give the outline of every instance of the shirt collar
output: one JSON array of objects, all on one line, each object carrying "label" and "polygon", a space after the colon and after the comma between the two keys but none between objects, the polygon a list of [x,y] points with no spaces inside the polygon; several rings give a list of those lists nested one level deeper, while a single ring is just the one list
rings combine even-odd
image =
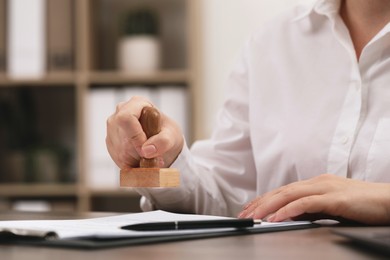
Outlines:
[{"label": "shirt collar", "polygon": [[[318,14],[327,16],[328,17],[332,20],[335,16],[339,14],[340,7],[343,0],[317,0],[306,13],[304,16],[307,16],[314,12]],[[390,32],[390,21],[379,33],[375,38],[380,37]]]},{"label": "shirt collar", "polygon": [[338,14],[342,0],[317,0],[310,4],[306,11],[305,11],[299,16],[294,19],[296,21],[304,18],[308,16],[313,13],[318,13],[316,14],[324,15],[330,17],[334,17],[335,14]]}]

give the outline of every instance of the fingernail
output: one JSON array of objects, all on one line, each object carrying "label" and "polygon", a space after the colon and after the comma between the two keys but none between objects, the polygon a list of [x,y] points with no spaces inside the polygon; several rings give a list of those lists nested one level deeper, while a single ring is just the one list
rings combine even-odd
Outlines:
[{"label": "fingernail", "polygon": [[275,220],[276,216],[276,214],[271,214],[271,215],[267,217],[267,221],[269,222],[273,222]]},{"label": "fingernail", "polygon": [[253,203],[251,202],[249,204],[248,202],[245,206],[244,204],[243,210],[245,210]]},{"label": "fingernail", "polygon": [[158,159],[158,163],[159,167],[163,168],[165,165],[164,159],[160,157]]},{"label": "fingernail", "polygon": [[254,211],[250,212],[246,217],[247,218],[253,218],[254,216]]},{"label": "fingernail", "polygon": [[254,217],[254,213],[253,211],[248,213],[249,212],[242,211],[244,212],[240,213],[239,218],[252,218]]},{"label": "fingernail", "polygon": [[156,153],[157,150],[155,146],[153,145],[150,145],[146,146],[142,148],[143,156],[146,157],[150,156]]}]

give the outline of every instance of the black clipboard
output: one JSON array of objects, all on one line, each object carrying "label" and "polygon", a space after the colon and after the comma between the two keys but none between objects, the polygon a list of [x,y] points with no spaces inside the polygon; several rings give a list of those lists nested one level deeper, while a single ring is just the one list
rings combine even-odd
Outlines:
[{"label": "black clipboard", "polygon": [[27,245],[32,246],[55,247],[75,249],[90,250],[103,249],[117,247],[131,246],[151,244],[182,241],[213,238],[229,236],[250,235],[264,233],[276,232],[293,230],[313,228],[319,227],[320,225],[313,223],[306,223],[308,224],[285,226],[277,226],[257,228],[245,228],[215,233],[216,232],[180,235],[161,236],[139,237],[110,238],[90,237],[70,239],[53,239],[53,240],[34,238],[30,238],[15,236],[11,236],[0,238],[0,243],[4,244]]}]

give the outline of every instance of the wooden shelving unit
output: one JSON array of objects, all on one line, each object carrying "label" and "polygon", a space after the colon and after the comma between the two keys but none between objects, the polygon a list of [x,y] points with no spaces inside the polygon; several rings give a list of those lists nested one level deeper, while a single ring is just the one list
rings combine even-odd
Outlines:
[{"label": "wooden shelving unit", "polygon": [[187,84],[190,78],[190,74],[187,70],[183,70],[177,69],[178,70],[161,71],[156,73],[143,75],[131,74],[126,74],[118,72],[113,71],[97,72],[92,72],[88,74],[88,80],[90,84],[95,85],[103,85],[112,84],[116,85],[127,84],[164,84],[168,83],[181,84]]},{"label": "wooden shelving unit", "polygon": [[[94,87],[135,85],[136,84],[153,85],[176,84],[181,85],[187,89],[190,98],[188,103],[190,114],[190,125],[194,126],[200,118],[196,100],[199,95],[197,87],[199,83],[199,20],[198,16],[199,0],[74,0],[74,15],[75,19],[74,30],[75,47],[74,58],[74,68],[71,72],[59,73],[48,72],[43,78],[36,79],[20,80],[9,78],[6,73],[0,73],[0,94],[4,91],[15,91],[26,88],[32,91],[44,91],[48,89],[54,92],[58,90],[67,91],[71,106],[70,111],[75,114],[70,117],[73,123],[70,127],[73,150],[71,165],[66,181],[52,183],[23,181],[12,182],[0,181],[0,195],[3,199],[11,201],[21,199],[55,200],[68,201],[74,204],[74,209],[81,212],[85,211],[102,210],[111,211],[115,210],[134,211],[138,210],[138,201],[139,197],[134,191],[115,188],[94,188],[88,186],[86,173],[88,172],[86,138],[87,134],[86,121],[88,115],[85,109],[88,92]],[[165,61],[161,70],[150,74],[128,74],[120,72],[112,63],[104,63],[102,53],[108,51],[107,57],[114,55],[113,50],[105,49],[101,42],[102,33],[99,22],[99,17],[104,11],[102,7],[112,6],[109,11],[113,19],[119,14],[115,12],[122,9],[140,5],[145,3],[154,5],[161,8],[161,12],[170,13],[166,10],[176,10],[183,26],[179,32],[181,51],[177,52],[179,57],[174,56],[174,52],[168,45],[164,47],[166,52]],[[110,41],[106,41],[108,45],[115,45],[117,35]],[[197,129],[193,129],[191,140],[195,140],[197,136]],[[3,175],[14,174],[10,172],[2,172]],[[170,61],[168,56],[176,57],[174,59]],[[169,15],[165,14],[164,19],[169,19]],[[48,110],[53,109],[49,105]]]},{"label": "wooden shelving unit", "polygon": [[0,196],[8,197],[34,197],[47,196],[54,197],[69,196],[76,195],[77,191],[77,186],[73,184],[4,184],[0,186]]},{"label": "wooden shelving unit", "polygon": [[23,80],[16,79],[12,79],[8,77],[4,74],[2,76],[0,73],[0,88],[3,87],[8,87],[13,86],[11,87],[26,86],[44,86],[51,87],[68,85],[75,86],[76,84],[76,74],[72,72],[68,72],[70,73],[49,73],[44,76],[44,77],[37,79],[21,79]]}]

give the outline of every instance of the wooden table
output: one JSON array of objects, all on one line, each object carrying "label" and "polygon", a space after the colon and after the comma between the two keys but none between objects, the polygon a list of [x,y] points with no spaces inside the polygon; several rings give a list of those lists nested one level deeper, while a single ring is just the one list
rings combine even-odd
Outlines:
[{"label": "wooden table", "polygon": [[[360,249],[350,244],[348,240],[331,233],[329,227],[321,227],[319,228],[251,235],[227,237],[164,243],[148,245],[123,247],[97,250],[82,250],[38,247],[13,245],[0,245],[0,259],[10,260],[14,259],[43,260],[74,260],[139,259],[148,259],[193,260],[221,259],[225,260],[234,259],[244,260],[253,259],[294,259],[305,260],[312,259],[316,260],[327,259],[333,260],[340,259],[389,259],[383,255],[367,250]],[[0,220],[33,219],[65,219],[104,216],[112,215],[112,213],[88,213],[79,215],[58,213],[38,213],[0,212]]]}]

